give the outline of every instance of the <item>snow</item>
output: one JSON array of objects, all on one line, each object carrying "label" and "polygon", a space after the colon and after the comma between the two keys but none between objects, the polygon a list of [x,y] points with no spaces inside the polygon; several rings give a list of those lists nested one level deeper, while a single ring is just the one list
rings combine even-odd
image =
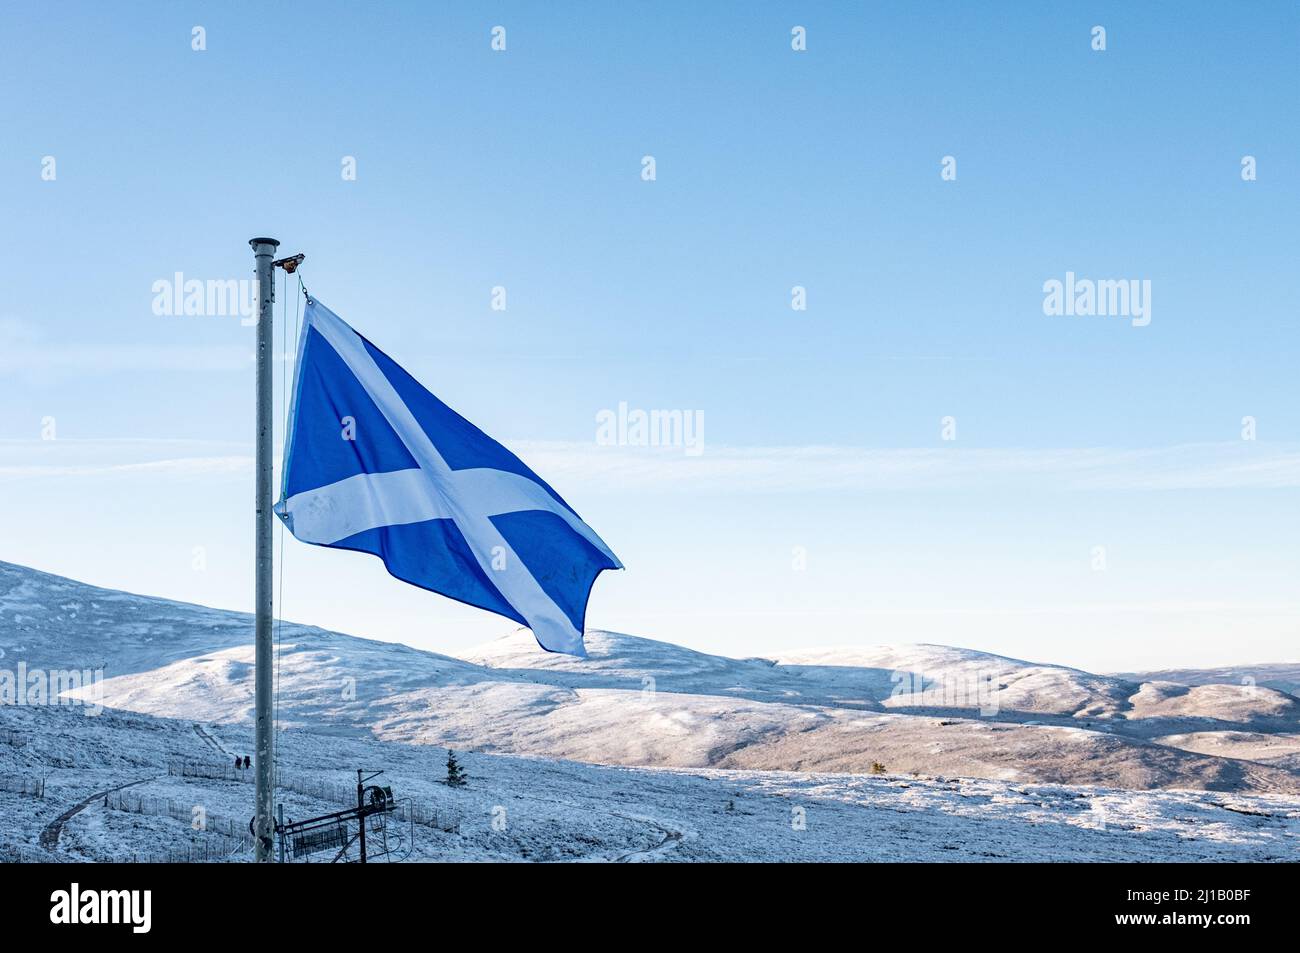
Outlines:
[{"label": "snow", "polygon": [[[1300,857],[1300,705],[1292,695],[1264,687],[1134,680],[945,646],[907,645],[806,650],[768,659],[732,659],[617,633],[589,632],[590,660],[543,653],[527,632],[513,633],[457,658],[286,623],[282,630],[279,684],[281,797],[291,817],[337,811],[360,767],[386,769],[385,782],[438,822],[390,829],[398,854],[409,859],[660,861],[717,860],[1269,860]],[[104,590],[0,562],[0,667],[104,667],[103,710],[53,705],[0,705],[0,859],[160,859],[179,850],[244,860],[252,773],[226,778],[235,755],[251,751],[252,654],[249,616]],[[444,785],[446,746],[456,747],[471,779],[464,790]],[[181,761],[206,767],[211,779],[171,773]],[[940,691],[975,683],[988,690],[977,699]],[[211,822],[208,831],[191,829],[196,806]],[[18,793],[45,779],[45,798]],[[93,702],[94,689],[68,693]]]},{"label": "snow", "polygon": [[[344,790],[355,781],[354,766],[383,767],[396,795],[440,811],[451,831],[416,824],[408,860],[769,861],[1162,860],[1259,861],[1295,859],[1300,852],[1300,799],[1185,790],[1148,792],[940,777],[606,767],[572,762],[461,752],[470,785],[460,790],[444,786],[444,749],[291,730],[279,736],[282,778],[324,780]],[[8,856],[27,859],[144,860],[206,842],[212,851],[231,849],[230,859],[249,859],[223,835],[194,830],[184,820],[107,809],[96,799],[65,822],[52,852],[41,851],[40,834],[55,818],[90,794],[135,781],[130,794],[172,800],[183,816],[200,807],[210,820],[246,821],[252,805],[252,783],[175,777],[166,773],[169,759],[183,758],[218,766],[227,764],[189,723],[117,711],[88,718],[76,707],[0,708],[0,727],[28,733],[33,740],[22,748],[0,744],[0,764],[6,775],[45,770],[49,775],[45,800],[0,792],[0,836]],[[280,796],[291,819],[336,810],[341,804],[287,791]],[[203,729],[232,752],[252,748],[247,727],[223,725]]]},{"label": "snow", "polygon": [[1208,669],[1171,669],[1118,676],[1140,682],[1157,681],[1188,685],[1225,684],[1243,686],[1256,686],[1300,696],[1300,662],[1221,667]]},{"label": "snow", "polygon": [[[1150,741],[1157,736],[1218,729],[1300,731],[1296,700],[1271,690],[1208,689],[1206,695],[1171,699],[1165,689],[961,650],[923,646],[766,660],[733,660],[614,633],[590,632],[590,661],[540,651],[527,632],[514,633],[460,659],[294,626],[285,626],[279,674],[280,716],[286,727],[313,727],[389,740],[621,765],[866,772],[876,760],[903,771],[1060,783],[1100,783],[1133,788],[1180,787],[1300,792],[1300,776],[1272,765],[1231,761]],[[115,708],[204,722],[248,723],[252,715],[253,650],[243,644],[108,679],[103,703]],[[949,679],[961,686],[982,671],[992,689],[993,715],[983,717],[980,696],[967,707],[935,704],[933,684]],[[891,697],[899,673],[921,690]]]}]

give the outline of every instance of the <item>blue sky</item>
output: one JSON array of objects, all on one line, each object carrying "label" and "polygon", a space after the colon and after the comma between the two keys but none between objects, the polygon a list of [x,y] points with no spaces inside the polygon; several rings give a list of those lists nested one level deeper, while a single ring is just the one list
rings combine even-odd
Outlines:
[{"label": "blue sky", "polygon": [[[252,330],[231,317],[154,315],[154,281],[250,277],[248,238],[266,233],[308,256],[303,276],[311,290],[462,413],[522,453],[607,540],[629,568],[597,582],[587,623],[742,656],[833,643],[935,641],[1102,669],[1296,659],[1300,424],[1295,387],[1300,138],[1300,7],[1277,4],[973,4],[565,6],[561,11],[528,4],[8,5],[0,35],[0,202],[4,297],[0,302],[0,557],[106,585],[232,608],[251,606]],[[287,543],[283,608],[289,618],[450,652],[503,633],[511,624],[392,581],[373,558]],[[1044,315],[1042,284],[1065,275],[1151,280],[1152,321]],[[699,411],[705,420],[705,451],[597,446],[595,415],[618,406]],[[807,27],[807,52],[791,51],[792,26]],[[794,285],[807,288],[807,311],[790,309]],[[507,310],[490,309],[492,287],[507,288]],[[1092,26],[1107,28],[1107,50],[1091,49]],[[641,180],[642,156],[655,156],[657,180]],[[957,440],[941,440],[942,417],[956,418]],[[1241,440],[1242,417],[1256,418],[1257,440]],[[489,48],[496,24],[506,27],[507,50]],[[939,177],[945,155],[957,159],[956,181]],[[1240,176],[1245,155],[1257,158],[1257,181]],[[356,181],[340,176],[343,156],[356,157]],[[206,29],[206,50],[190,48],[194,26]]]}]

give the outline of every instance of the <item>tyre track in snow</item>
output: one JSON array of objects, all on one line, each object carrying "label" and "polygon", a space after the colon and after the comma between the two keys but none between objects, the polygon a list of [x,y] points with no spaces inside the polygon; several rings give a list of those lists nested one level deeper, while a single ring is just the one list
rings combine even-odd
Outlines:
[{"label": "tyre track in snow", "polygon": [[91,794],[83,800],[65,811],[47,825],[42,831],[39,838],[39,843],[42,848],[51,851],[57,850],[60,836],[64,825],[73,817],[99,799],[111,793],[159,779],[157,777],[148,777],[129,782]]},{"label": "tyre track in snow", "polygon": [[226,749],[224,745],[212,735],[199,723],[193,723],[192,727],[199,738],[208,746],[227,757],[233,757],[233,753]]},{"label": "tyre track in snow", "polygon": [[649,817],[596,808],[590,805],[580,805],[568,800],[547,798],[516,794],[517,799],[538,801],[550,805],[558,804],[580,811],[593,811],[604,815],[647,825],[655,829],[663,835],[663,839],[652,847],[633,851],[614,857],[592,857],[587,859],[604,859],[614,863],[634,863],[657,860],[665,853],[674,848],[685,839],[693,839],[697,832],[671,827],[664,821]]},{"label": "tyre track in snow", "polygon": [[604,812],[610,815],[647,824],[664,833],[664,839],[658,844],[648,849],[638,850],[613,858],[613,863],[636,863],[657,860],[664,854],[673,849],[685,838],[694,836],[693,832],[670,828],[660,821],[645,816],[619,814],[614,812]]}]

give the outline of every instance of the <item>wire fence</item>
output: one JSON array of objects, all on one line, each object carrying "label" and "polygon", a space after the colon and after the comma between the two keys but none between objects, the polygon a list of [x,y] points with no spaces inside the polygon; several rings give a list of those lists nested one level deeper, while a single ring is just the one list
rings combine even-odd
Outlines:
[{"label": "wire fence", "polygon": [[230,762],[218,764],[180,759],[170,759],[167,765],[168,774],[175,777],[198,778],[253,783],[255,778],[254,769],[234,768]]},{"label": "wire fence", "polygon": [[17,748],[25,747],[29,743],[30,737],[29,735],[8,729],[0,729],[0,743]]},{"label": "wire fence", "polygon": [[13,863],[58,863],[73,862],[73,858],[30,844],[8,843],[0,843],[0,864]]},{"label": "wire fence", "polygon": [[15,774],[0,775],[0,791],[38,798],[44,798],[45,792],[45,778],[40,776]]},{"label": "wire fence", "polygon": [[[184,863],[217,862],[249,859],[255,846],[255,840],[245,821],[199,811],[196,805],[184,799],[158,797],[124,789],[106,793],[100,803],[107,810],[144,816],[168,817],[190,826],[191,842],[160,851],[130,853],[131,861],[139,863]],[[415,824],[445,832],[458,832],[460,820],[459,812],[403,798],[395,804],[389,817],[398,822]],[[347,807],[356,806],[356,786],[305,777],[281,776],[280,788],[325,802]],[[167,764],[171,776],[242,781],[253,772],[235,772],[232,766],[175,760]],[[26,844],[0,843],[0,863],[35,863],[77,859]],[[45,779],[39,775],[0,775],[0,790],[38,798],[45,796]]]},{"label": "wire fence", "polygon": [[194,805],[181,800],[157,797],[126,790],[107,793],[103,803],[105,808],[138,815],[165,816],[188,824],[194,832],[212,835],[230,843],[215,847],[220,856],[208,856],[209,849],[206,838],[201,842],[205,859],[219,859],[254,848],[255,841],[245,822],[210,814]]},{"label": "wire fence", "polygon": [[[356,787],[314,778],[307,778],[281,774],[277,787],[308,797],[346,807],[355,807],[357,803]],[[459,814],[442,807],[420,803],[408,798],[396,804],[393,816],[398,820],[411,822],[446,832],[457,831],[460,819]]]},{"label": "wire fence", "polygon": [[[281,772],[276,788],[344,807],[356,807],[356,786],[314,778],[298,776]],[[444,807],[419,803],[409,799],[405,799],[397,805],[395,816],[399,819],[446,832],[453,832],[459,829],[460,813]],[[256,773],[248,769],[235,769],[232,764],[221,764],[175,759],[168,762],[168,774],[174,776],[253,783]]]},{"label": "wire fence", "polygon": [[252,859],[247,848],[232,849],[218,841],[211,839],[198,839],[185,846],[173,848],[164,851],[143,853],[133,851],[130,856],[130,863],[187,863],[224,862]]},{"label": "wire fence", "polygon": [[410,822],[441,831],[450,833],[459,831],[460,817],[459,813],[443,808],[431,807],[408,799],[397,803],[394,815],[398,820]]}]

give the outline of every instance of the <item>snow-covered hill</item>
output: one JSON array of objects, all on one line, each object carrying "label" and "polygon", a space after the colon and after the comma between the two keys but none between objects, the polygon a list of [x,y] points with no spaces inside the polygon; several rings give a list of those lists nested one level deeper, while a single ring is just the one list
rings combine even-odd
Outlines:
[{"label": "snow-covered hill", "polygon": [[939,645],[919,644],[808,650],[781,656],[776,662],[783,667],[844,684],[861,679],[864,690],[877,684],[875,673],[909,673],[913,677],[883,686],[886,690],[879,700],[890,708],[949,707],[945,692],[956,693],[956,707],[979,707],[999,712],[1001,717],[1054,715],[1075,718],[1111,719],[1126,711],[1128,698],[1139,686],[1135,683],[1060,666],[1036,664],[972,650]]},{"label": "snow-covered hill", "polygon": [[[1136,681],[943,646],[915,645],[796,652],[773,659],[732,659],[625,635],[590,631],[588,661],[543,653],[526,631],[515,632],[458,658],[285,623],[281,631],[279,713],[282,726],[324,734],[619,765],[867,773],[878,763],[895,772],[1118,787],[1300,792],[1300,775],[1288,760],[1226,757],[1211,749],[1207,737],[1226,732],[1266,735],[1300,734],[1300,702],[1290,695],[1256,686],[1189,687]],[[253,695],[251,623],[249,616],[99,589],[12,565],[0,564],[0,651],[33,667],[104,667],[103,702],[110,707],[189,721],[247,724]]]},{"label": "snow-covered hill", "polygon": [[1159,681],[1191,686],[1214,685],[1228,685],[1265,688],[1300,696],[1300,662],[1292,662],[1200,669],[1171,669],[1122,675],[1116,677],[1140,681]]},{"label": "snow-covered hill", "polygon": [[[292,730],[279,736],[280,786],[276,795],[291,821],[346,807],[357,766],[386,771],[381,779],[420,822],[389,823],[382,837],[372,829],[369,843],[391,845],[398,860],[737,861],[1294,861],[1300,847],[1300,797],[1196,791],[1143,791],[936,777],[607,767],[562,761],[461,753],[469,785],[455,790],[444,785],[444,749]],[[249,860],[247,840],[239,837],[253,808],[251,772],[210,779],[181,773],[207,767],[216,775],[253,741],[247,725],[206,726],[122,711],[89,718],[77,708],[0,706],[0,861],[120,860],[153,861],[188,856]],[[20,785],[44,778],[44,797],[16,793]],[[328,862],[331,850],[310,858]]]}]

